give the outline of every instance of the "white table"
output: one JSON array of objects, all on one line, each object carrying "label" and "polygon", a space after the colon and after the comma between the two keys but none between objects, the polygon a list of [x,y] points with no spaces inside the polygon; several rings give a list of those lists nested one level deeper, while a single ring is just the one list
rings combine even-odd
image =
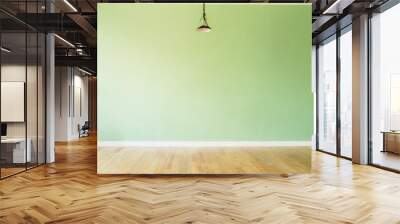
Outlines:
[{"label": "white table", "polygon": [[8,145],[14,145],[13,150],[13,163],[20,163],[31,162],[31,146],[32,142],[30,138],[27,139],[28,144],[25,152],[25,138],[4,138],[6,139],[1,139],[1,144]]}]

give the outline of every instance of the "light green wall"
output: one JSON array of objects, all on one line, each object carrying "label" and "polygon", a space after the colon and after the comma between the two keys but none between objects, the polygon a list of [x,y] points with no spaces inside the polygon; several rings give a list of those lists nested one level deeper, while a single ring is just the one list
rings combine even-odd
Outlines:
[{"label": "light green wall", "polygon": [[209,33],[199,33],[194,30],[200,23],[202,4],[98,4],[98,105],[99,141],[106,141],[286,141],[307,141],[311,139],[313,124],[313,101],[311,89],[311,4],[207,4],[206,8],[210,26],[214,29]]}]

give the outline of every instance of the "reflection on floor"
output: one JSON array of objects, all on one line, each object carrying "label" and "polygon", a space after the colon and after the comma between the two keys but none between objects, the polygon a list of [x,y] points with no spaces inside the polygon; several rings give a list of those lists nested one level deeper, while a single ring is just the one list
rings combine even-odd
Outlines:
[{"label": "reflection on floor", "polygon": [[1,173],[1,178],[3,178],[19,173],[31,168],[35,167],[38,165],[35,163],[27,163],[26,165],[24,164],[2,164]]},{"label": "reflection on floor", "polygon": [[3,178],[17,173],[21,172],[25,170],[25,167],[19,167],[15,168],[1,168],[1,177]]},{"label": "reflection on floor", "polygon": [[400,155],[395,153],[387,152],[375,151],[373,155],[373,163],[378,165],[386,167],[400,171]]},{"label": "reflection on floor", "polygon": [[243,223],[381,223],[399,223],[400,215],[400,188],[400,175],[373,167],[356,165],[347,160],[338,158],[320,152],[312,152],[313,160],[312,172],[308,174],[284,175],[138,175],[96,175],[96,142],[94,138],[85,138],[79,141],[56,146],[56,163],[42,166],[0,181],[0,223],[174,223],[230,223],[234,224]]}]

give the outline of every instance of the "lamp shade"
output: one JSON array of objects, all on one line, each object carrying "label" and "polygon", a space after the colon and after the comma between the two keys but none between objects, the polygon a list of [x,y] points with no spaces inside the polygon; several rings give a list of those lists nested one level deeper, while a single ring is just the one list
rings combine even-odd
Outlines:
[{"label": "lamp shade", "polygon": [[202,25],[197,28],[197,31],[200,32],[210,32],[211,31],[211,27],[209,27],[209,26],[205,24],[206,25]]}]

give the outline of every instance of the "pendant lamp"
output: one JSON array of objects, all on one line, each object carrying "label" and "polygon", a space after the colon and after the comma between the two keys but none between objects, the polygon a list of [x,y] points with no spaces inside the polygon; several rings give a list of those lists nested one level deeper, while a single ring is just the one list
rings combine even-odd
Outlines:
[{"label": "pendant lamp", "polygon": [[203,3],[203,12],[201,20],[202,21],[202,25],[200,25],[197,29],[198,32],[210,32],[212,30],[210,26],[208,24],[206,16],[205,7],[205,3]]}]

